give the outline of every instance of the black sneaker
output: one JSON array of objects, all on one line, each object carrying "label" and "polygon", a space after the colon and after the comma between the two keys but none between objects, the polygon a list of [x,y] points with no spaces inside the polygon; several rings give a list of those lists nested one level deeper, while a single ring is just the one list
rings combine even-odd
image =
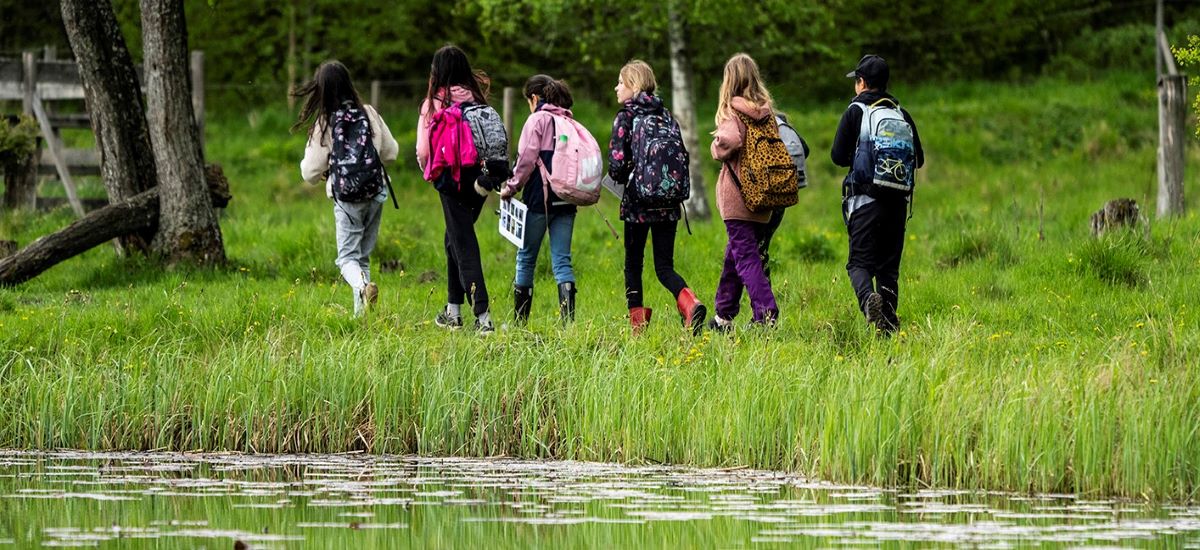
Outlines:
[{"label": "black sneaker", "polygon": [[462,329],[463,323],[461,316],[455,316],[450,314],[448,310],[444,309],[437,315],[434,322],[438,327],[445,328],[452,330]]},{"label": "black sneaker", "polygon": [[481,322],[479,319],[476,319],[474,325],[475,331],[482,335],[490,335],[495,331],[495,327],[493,323],[490,319]]},{"label": "black sneaker", "polygon": [[884,330],[886,323],[883,313],[883,301],[882,297],[879,293],[873,292],[868,295],[865,302],[864,311],[867,323],[871,325],[878,330]]},{"label": "black sneaker", "polygon": [[706,325],[707,330],[719,333],[728,333],[732,332],[734,327],[732,321],[725,321],[715,314],[708,322]]}]

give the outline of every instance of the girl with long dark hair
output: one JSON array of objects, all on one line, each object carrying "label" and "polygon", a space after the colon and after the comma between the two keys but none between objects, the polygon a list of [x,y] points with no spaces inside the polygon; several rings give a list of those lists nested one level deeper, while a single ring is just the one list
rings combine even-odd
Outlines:
[{"label": "girl with long dark hair", "polygon": [[[474,224],[478,219],[486,197],[477,194],[473,185],[442,186],[439,191],[445,223],[445,246],[447,266],[447,304],[434,320],[442,328],[457,329],[463,326],[461,307],[464,303],[470,303],[476,316],[474,328],[484,335],[494,331],[494,325],[490,317],[488,296],[481,263],[479,246]],[[417,134],[417,159],[422,172],[431,159],[430,142],[431,121],[438,112],[457,103],[468,102],[486,105],[488,80],[484,74],[473,70],[465,53],[455,45],[446,45],[435,52],[432,61],[427,93],[419,111]],[[479,166],[463,166],[459,182],[473,182],[479,177]]]},{"label": "girl with long dark hair", "polygon": [[381,117],[372,106],[363,104],[345,66],[336,60],[328,60],[319,66],[312,80],[297,87],[292,93],[304,102],[292,132],[308,126],[308,137],[301,168],[302,178],[313,185],[324,180],[327,196],[333,200],[337,255],[335,262],[343,277],[353,290],[355,316],[362,315],[378,298],[379,288],[370,278],[369,257],[377,241],[383,204],[388,198],[387,177],[380,164],[395,161],[399,146]]}]

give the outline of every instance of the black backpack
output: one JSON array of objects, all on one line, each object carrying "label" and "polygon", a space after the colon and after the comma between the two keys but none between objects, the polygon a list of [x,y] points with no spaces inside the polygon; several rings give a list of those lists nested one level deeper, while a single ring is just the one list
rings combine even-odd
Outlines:
[{"label": "black backpack", "polygon": [[364,202],[370,200],[379,194],[387,183],[387,175],[371,137],[371,131],[369,119],[364,109],[347,102],[331,116],[330,126],[331,130],[330,174],[332,178],[332,193],[335,200],[346,202]]},{"label": "black backpack", "polygon": [[628,190],[635,204],[652,208],[675,207],[687,200],[690,196],[689,154],[684,146],[679,126],[666,109],[657,112],[638,116],[633,120],[631,131],[631,149],[639,163],[638,172],[631,180]]}]

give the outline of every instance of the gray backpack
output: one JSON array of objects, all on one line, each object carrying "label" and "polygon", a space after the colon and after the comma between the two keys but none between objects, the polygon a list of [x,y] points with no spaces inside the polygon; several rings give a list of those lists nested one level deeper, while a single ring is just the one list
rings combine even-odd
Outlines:
[{"label": "gray backpack", "polygon": [[783,115],[777,113],[775,116],[781,138],[796,167],[797,179],[797,188],[806,188],[807,182],[806,159],[808,148],[804,141]]},{"label": "gray backpack", "polygon": [[498,190],[499,184],[511,176],[511,172],[508,157],[508,137],[502,119],[495,109],[488,105],[465,102],[461,104],[463,118],[471,129],[481,171],[480,182],[487,189]]}]

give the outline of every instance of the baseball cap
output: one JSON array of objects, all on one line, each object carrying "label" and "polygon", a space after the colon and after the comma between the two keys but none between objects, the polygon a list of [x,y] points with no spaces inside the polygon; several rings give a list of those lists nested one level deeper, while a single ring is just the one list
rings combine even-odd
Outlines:
[{"label": "baseball cap", "polygon": [[862,78],[871,85],[882,88],[887,86],[890,76],[890,72],[886,62],[882,57],[875,55],[869,54],[862,57],[854,70],[845,75],[849,78]]}]

